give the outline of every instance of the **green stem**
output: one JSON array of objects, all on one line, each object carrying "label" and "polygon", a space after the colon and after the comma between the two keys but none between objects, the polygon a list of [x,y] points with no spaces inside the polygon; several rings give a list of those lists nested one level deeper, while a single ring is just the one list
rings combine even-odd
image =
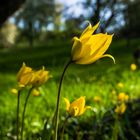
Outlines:
[{"label": "green stem", "polygon": [[112,138],[112,140],[118,140],[118,136],[119,126],[119,117],[116,113],[115,115],[115,119],[113,131]]},{"label": "green stem", "polygon": [[20,99],[20,94],[21,90],[18,90],[17,103],[17,114],[16,119],[17,131],[16,129],[17,140],[19,140],[19,113]]},{"label": "green stem", "polygon": [[54,123],[55,121],[54,125],[55,123],[54,130],[54,140],[57,140],[57,136],[58,126],[59,112],[60,98],[61,93],[60,95],[61,91],[62,81],[63,81],[64,75],[66,71],[66,70],[68,67],[72,62],[71,59],[66,65],[64,68],[60,81],[58,90],[57,101],[56,107],[55,118]]},{"label": "green stem", "polygon": [[62,128],[62,129],[61,133],[62,131],[61,136],[61,140],[63,140],[65,127],[67,122],[70,117],[71,116],[67,116],[64,122]]},{"label": "green stem", "polygon": [[32,91],[34,87],[31,87],[26,98],[24,105],[24,107],[22,115],[22,119],[21,124],[22,122],[21,129],[21,140],[23,139],[23,135],[24,125],[25,114],[26,108],[28,101],[29,98]]}]

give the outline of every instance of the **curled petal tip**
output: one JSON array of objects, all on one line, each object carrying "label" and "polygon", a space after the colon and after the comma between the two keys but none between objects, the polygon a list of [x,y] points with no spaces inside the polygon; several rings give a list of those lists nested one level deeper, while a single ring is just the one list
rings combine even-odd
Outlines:
[{"label": "curled petal tip", "polygon": [[113,37],[114,36],[114,32],[111,36]]},{"label": "curled petal tip", "polygon": [[115,58],[111,55],[106,56],[109,57],[113,60],[114,64],[116,64]]},{"label": "curled petal tip", "polygon": [[115,59],[112,55],[108,54],[106,54],[101,57],[103,58],[104,57],[108,57],[112,59],[114,63],[115,64],[116,64]]},{"label": "curled petal tip", "polygon": [[77,38],[76,36],[72,38],[72,41],[79,40],[78,37]]},{"label": "curled petal tip", "polygon": [[116,64],[115,58],[113,56],[109,57],[113,60],[114,64]]},{"label": "curled petal tip", "polygon": [[90,21],[86,20],[85,22],[87,23],[90,28],[92,27]]},{"label": "curled petal tip", "polygon": [[24,62],[21,64],[24,66],[26,66],[26,63]]}]

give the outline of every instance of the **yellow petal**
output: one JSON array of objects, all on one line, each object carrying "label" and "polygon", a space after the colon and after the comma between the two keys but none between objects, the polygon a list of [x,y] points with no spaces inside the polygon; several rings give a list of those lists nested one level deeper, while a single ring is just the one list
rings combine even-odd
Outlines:
[{"label": "yellow petal", "polygon": [[100,49],[98,54],[96,55],[101,55],[105,53],[109,47],[112,41],[113,35],[107,35],[107,40],[103,47],[100,48],[102,49]]},{"label": "yellow petal", "polygon": [[92,27],[91,23],[88,21],[87,20],[88,25],[83,32],[82,31],[81,37],[89,31]]},{"label": "yellow petal", "polygon": [[[90,55],[91,49],[91,47],[87,44],[83,46],[82,45],[81,53],[80,51],[79,59],[83,58]],[[77,60],[78,60],[78,59],[77,58]]]},{"label": "yellow petal", "polygon": [[94,53],[96,54],[96,50],[97,51],[104,47],[105,44],[107,40],[108,36],[105,34],[100,33],[96,35],[94,35],[89,39],[88,43],[90,44],[91,48],[90,56],[91,55]]},{"label": "yellow petal", "polygon": [[17,75],[17,79],[19,80],[21,75],[23,72],[26,66],[27,65],[23,62],[22,66],[19,71]]},{"label": "yellow petal", "polygon": [[74,63],[81,64],[91,64],[101,58],[106,57],[110,57],[113,61],[115,65],[115,60],[113,56],[109,54],[105,54],[105,55],[93,57],[94,58],[87,58],[89,57],[84,58],[84,57],[81,59],[80,59]]},{"label": "yellow petal", "polygon": [[92,107],[91,106],[88,106],[84,107],[84,108],[81,112],[80,111],[78,115],[82,115],[87,109],[91,109]]},{"label": "yellow petal", "polygon": [[[104,35],[106,38],[106,42],[103,42],[102,45],[100,44],[102,46],[98,47],[98,49],[93,53],[92,53],[91,57],[95,56],[98,57],[99,57],[105,53],[109,46],[112,41],[112,39],[113,35]],[[98,41],[99,41],[99,40],[98,39]]]},{"label": "yellow petal", "polygon": [[117,106],[115,110],[116,113],[120,115],[124,113],[126,110],[127,106],[123,103],[122,104]]},{"label": "yellow petal", "polygon": [[17,75],[17,80],[19,81],[22,76],[23,75],[32,71],[32,68],[29,67],[28,68],[24,62],[23,64],[19,71]]},{"label": "yellow petal", "polygon": [[73,38],[74,42],[74,43],[72,47],[72,53],[71,51],[72,57],[72,59],[73,61],[79,59],[82,47],[82,44],[80,40],[76,37]]},{"label": "yellow petal", "polygon": [[[84,56],[83,56],[74,63],[81,64],[90,64],[103,57],[106,57],[107,56],[112,58],[115,63],[113,56],[103,55],[108,48],[112,40],[112,36],[114,35],[99,34],[97,35],[96,35],[92,37],[91,38],[91,43],[93,38],[94,39],[95,36],[96,40],[94,40],[98,42],[98,43],[93,45],[91,48],[91,52],[89,54],[89,52]],[[102,39],[103,38],[105,39]],[[90,39],[89,40],[90,42]]]},{"label": "yellow petal", "polygon": [[83,44],[83,41],[82,43],[82,47],[79,57],[79,59],[84,58],[88,57],[86,58],[90,59],[93,57],[90,55],[94,54],[92,53],[99,49],[99,47],[103,47],[101,46],[105,44],[103,43],[105,43],[107,39],[106,35],[102,34],[98,34],[96,35],[92,35],[88,41],[85,41],[88,43]]},{"label": "yellow petal", "polygon": [[21,76],[19,83],[19,85],[25,85],[23,86],[30,85],[30,81],[32,77],[32,72],[30,73],[28,73]]},{"label": "yellow petal", "polygon": [[86,97],[82,96],[76,100],[75,101],[71,103],[70,108],[70,109],[76,107],[80,108],[79,109],[79,114],[82,114],[83,111],[85,106],[85,98]]},{"label": "yellow petal", "polygon": [[64,98],[64,100],[66,104],[66,109],[68,112],[70,107],[70,103],[69,100],[67,98]]},{"label": "yellow petal", "polygon": [[111,58],[113,61],[115,65],[115,59],[112,55],[108,54],[105,54],[103,55],[99,58],[107,57]]},{"label": "yellow petal", "polygon": [[94,26],[92,27],[90,23],[89,22],[89,26],[85,29],[80,37],[80,39],[81,41],[91,36],[98,27],[99,26],[99,22]]},{"label": "yellow petal", "polygon": [[74,107],[73,110],[73,112],[69,113],[73,116],[78,116],[79,114],[79,108],[78,107]]}]

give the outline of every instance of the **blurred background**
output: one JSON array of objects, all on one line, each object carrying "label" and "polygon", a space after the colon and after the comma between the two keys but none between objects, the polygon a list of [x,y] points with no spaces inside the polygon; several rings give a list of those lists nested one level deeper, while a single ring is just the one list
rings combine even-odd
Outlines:
[{"label": "blurred background", "polygon": [[73,0],[69,1],[61,0],[39,0],[41,1],[33,0],[22,0],[18,1],[16,0],[12,3],[13,2],[7,0],[1,5],[0,12],[1,17],[0,24],[1,30],[0,34],[1,38],[1,49],[5,47],[8,48],[13,47],[23,41],[26,42],[29,47],[33,47],[37,45],[35,42],[44,42],[48,40],[61,38],[60,39],[66,40],[72,37],[80,32],[84,28],[88,25],[86,21],[90,21],[94,25],[100,21],[100,27],[97,32],[105,32],[114,33],[116,38],[124,38],[129,40],[129,38],[138,38],[140,30],[139,24],[140,12],[139,14],[140,6],[140,1],[138,0],[78,0]]},{"label": "blurred background", "polygon": [[[41,1],[33,0],[23,0],[11,2],[10,0],[5,0],[0,8],[0,17],[1,15],[0,24],[0,50],[1,52],[0,71],[8,71],[6,70],[14,71],[18,69],[17,64],[20,64],[24,61],[26,61],[26,58],[18,58],[18,53],[18,49],[22,48],[23,50],[32,51],[38,50],[39,46],[41,48],[39,50],[44,49],[54,51],[53,47],[49,48],[49,46],[67,46],[68,50],[62,55],[66,55],[68,51],[70,55],[70,46],[72,46],[72,37],[80,35],[82,31],[87,25],[89,20],[93,25],[100,21],[100,28],[95,32],[107,32],[110,34],[114,33],[114,40],[121,39],[120,44],[124,43],[123,48],[125,51],[131,50],[133,56],[134,51],[139,49],[138,45],[133,44],[129,44],[135,40],[139,39],[140,35],[140,28],[139,24],[140,12],[140,0],[73,0],[69,1],[61,0],[39,0]],[[47,58],[47,54],[43,56],[44,50],[43,53],[39,54],[39,59],[43,59],[50,62],[49,63],[58,64],[54,54],[51,59],[51,63]],[[5,56],[6,58],[12,53],[17,53],[16,63],[9,58],[10,60],[5,62]],[[35,66],[41,66],[40,60],[37,60]],[[139,57],[139,54],[134,55],[134,57]],[[59,49],[55,52],[59,54]],[[9,51],[5,54],[2,54],[6,51]],[[120,50],[120,52],[124,51],[124,50]],[[11,53],[6,56],[7,53]],[[136,44],[139,42],[135,41]],[[45,48],[41,47],[45,46]]]},{"label": "blurred background", "polygon": [[[139,99],[140,95],[140,70],[139,72],[140,63],[140,0],[11,0],[4,0],[0,6],[0,113],[0,133],[4,132],[11,135],[15,135],[15,126],[16,98],[12,88],[17,88],[16,74],[21,66],[23,62],[35,69],[39,69],[44,65],[54,77],[39,89],[40,93],[32,98],[29,102],[30,107],[27,114],[25,124],[28,137],[32,137],[40,132],[47,117],[53,114],[56,98],[59,79],[65,63],[69,60],[71,52],[72,43],[72,38],[75,36],[79,36],[86,27],[89,20],[93,26],[100,21],[100,25],[96,33],[102,32],[103,33],[114,34],[113,40],[108,52],[115,57],[116,61],[115,66],[110,59],[106,58],[102,59],[91,65],[86,66],[72,65],[66,73],[62,90],[62,96],[73,100],[81,96],[87,96],[87,101],[94,109],[95,114],[100,114],[97,118],[106,113],[109,109],[113,108],[116,103],[117,96],[120,92],[124,92],[129,95],[130,99]],[[130,118],[130,123],[134,127],[129,127],[135,131],[130,132],[126,126],[124,137],[129,132],[129,137],[134,140],[140,138],[139,133],[140,128],[139,121],[140,116],[139,105],[137,109],[132,109],[130,114],[135,115]],[[94,96],[100,96],[102,105],[95,104],[93,100]],[[65,112],[63,100],[62,100],[61,112]],[[106,140],[104,136],[102,140]],[[23,99],[25,96],[23,93]]]}]

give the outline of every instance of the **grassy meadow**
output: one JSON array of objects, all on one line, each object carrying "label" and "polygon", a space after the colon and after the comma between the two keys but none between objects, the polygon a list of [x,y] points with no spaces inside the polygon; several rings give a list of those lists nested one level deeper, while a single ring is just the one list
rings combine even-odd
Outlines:
[{"label": "grassy meadow", "polygon": [[[92,110],[87,110],[82,116],[71,119],[65,131],[71,130],[68,135],[65,133],[64,139],[71,140],[75,129],[79,133],[74,135],[76,140],[85,139],[93,140],[93,136],[98,137],[99,133],[104,134],[99,138],[102,140],[111,140],[111,135],[109,131],[113,129],[113,123],[110,124],[110,127],[105,126],[99,127],[95,125],[93,128],[92,124],[103,124],[102,120],[107,112],[111,111],[111,117],[117,102],[117,96],[120,92],[124,92],[128,95],[130,100],[134,100],[140,98],[140,72],[138,67],[135,71],[130,70],[130,65],[135,62],[133,55],[134,51],[139,47],[140,40],[136,39],[133,39],[128,47],[126,40],[122,39],[123,40],[114,40],[109,48],[108,53],[114,56],[117,64],[113,64],[112,60],[108,58],[103,58],[94,63],[90,65],[80,65],[74,64],[70,65],[66,72],[63,83],[62,88],[60,111],[61,121],[63,122],[65,117],[67,114],[65,110],[65,104],[63,98],[64,96],[72,101],[82,96],[86,96],[86,105],[90,105],[92,108]],[[68,40],[59,41],[55,40],[44,44],[40,43],[36,43],[35,48],[26,47],[26,44],[23,43],[9,49],[5,48],[0,50],[0,131],[2,140],[6,140],[8,139],[5,135],[11,136],[15,136],[16,118],[16,109],[17,95],[12,93],[11,90],[13,88],[17,88],[16,74],[24,61],[28,66],[29,66],[35,69],[39,69],[44,65],[53,77],[47,81],[44,85],[39,88],[40,94],[39,96],[32,95],[29,100],[29,105],[28,103],[25,119],[25,130],[24,135],[30,140],[38,140],[43,131],[43,127],[46,120],[48,120],[47,126],[48,130],[51,124],[51,119],[54,113],[56,101],[58,86],[61,74],[65,65],[70,57],[72,42]],[[21,96],[21,111],[23,108],[23,104],[26,94],[27,90],[24,90]],[[130,134],[132,138],[140,139],[137,133],[131,130]],[[125,136],[125,130],[120,130],[121,133],[119,135],[122,140],[128,139]],[[79,132],[83,132],[84,127],[89,133],[88,137],[87,137]],[[100,101],[98,102],[94,101],[94,96],[100,96]],[[122,125],[127,122],[126,115],[124,118]],[[127,108],[126,113],[130,113]],[[78,127],[75,126],[79,123]]]}]

